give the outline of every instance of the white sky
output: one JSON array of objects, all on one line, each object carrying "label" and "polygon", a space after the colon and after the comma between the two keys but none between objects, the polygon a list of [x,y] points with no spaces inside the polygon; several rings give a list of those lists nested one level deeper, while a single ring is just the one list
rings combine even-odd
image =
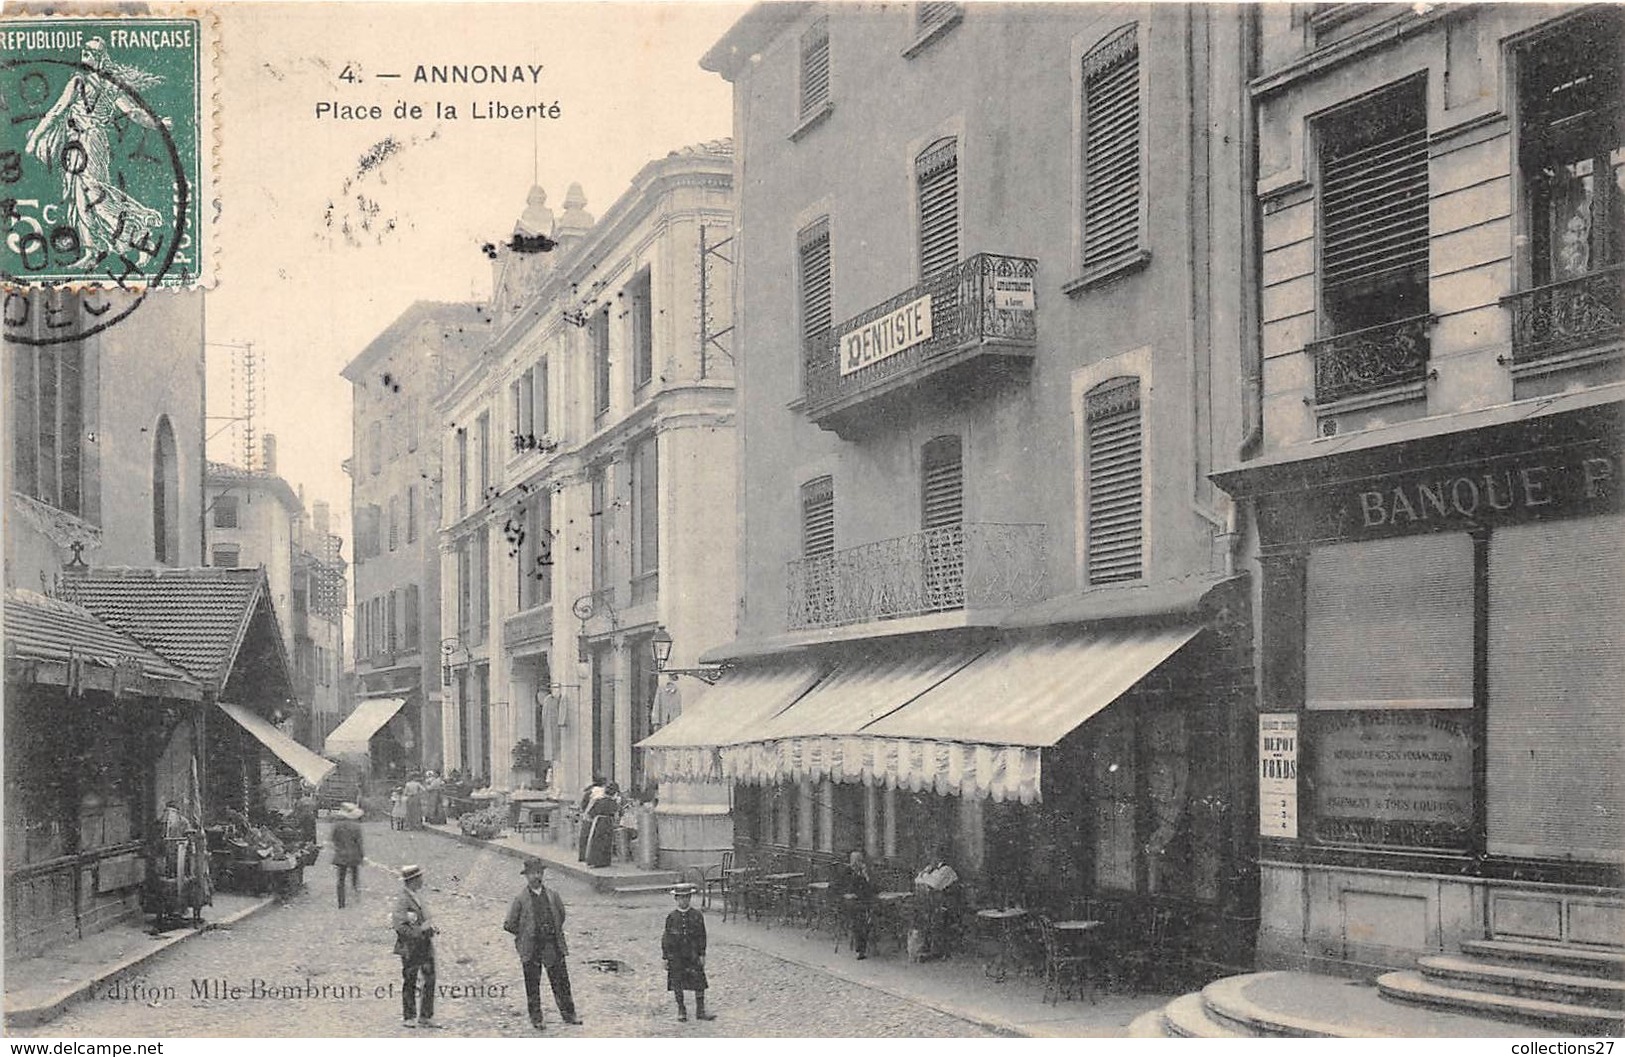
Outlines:
[{"label": "white sky", "polygon": [[[207,301],[207,337],[211,343],[254,343],[262,363],[256,431],[278,435],[278,472],[313,499],[328,498],[348,539],[349,482],[339,465],[351,452],[349,385],[337,372],[413,301],[486,299],[491,271],[480,244],[510,235],[533,181],[533,142],[539,147],[536,173],[557,215],[570,182],[582,183],[592,215],[600,218],[645,162],[680,146],[730,135],[731,87],[697,62],[747,8],[742,3],[586,3],[422,4],[321,3],[218,6],[222,51],[217,286]],[[543,64],[540,85],[418,85],[410,77],[419,63]],[[240,414],[241,383],[231,349],[210,348],[210,415]],[[563,117],[546,122],[471,120],[469,103],[496,99],[516,104],[559,101]],[[319,101],[385,106],[381,121],[317,120],[314,108]],[[395,120],[389,113],[398,99],[421,104],[431,116],[436,99],[457,105],[459,120]],[[241,462],[241,443],[233,426],[213,421],[210,458]],[[358,180],[358,161],[374,145],[392,135],[403,148]],[[371,231],[337,232],[341,219],[359,220],[357,193],[378,205]],[[337,79],[347,64],[365,79],[353,86]],[[375,80],[376,72],[400,72],[401,80]],[[331,203],[335,224],[323,224]]]}]

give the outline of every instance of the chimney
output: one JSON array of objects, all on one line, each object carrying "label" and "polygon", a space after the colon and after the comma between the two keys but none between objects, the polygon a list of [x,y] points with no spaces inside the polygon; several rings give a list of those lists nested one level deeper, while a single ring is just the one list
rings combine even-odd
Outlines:
[{"label": "chimney", "polygon": [[312,505],[312,513],[313,525],[318,545],[325,547],[327,538],[330,533],[330,504],[324,500],[317,500]]},{"label": "chimney", "polygon": [[262,469],[268,476],[277,474],[276,453],[276,439],[274,434],[266,433],[263,437],[263,446]]}]

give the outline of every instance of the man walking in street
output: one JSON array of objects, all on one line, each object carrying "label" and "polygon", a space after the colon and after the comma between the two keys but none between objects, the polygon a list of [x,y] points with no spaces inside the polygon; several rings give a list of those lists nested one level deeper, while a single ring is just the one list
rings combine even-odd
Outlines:
[{"label": "man walking in street", "polygon": [[342,909],[346,903],[346,874],[359,900],[359,867],[364,858],[362,829],[359,822],[364,813],[356,804],[345,801],[334,814],[334,822],[331,835],[336,879],[337,905]]},{"label": "man walking in street", "polygon": [[[439,1028],[433,1020],[436,972],[433,938],[437,933],[420,895],[424,882],[422,866],[408,865],[401,869],[402,889],[396,897],[390,920],[396,934],[395,953],[402,959],[402,1014],[404,1027]],[[421,982],[421,1006],[417,1001]]]},{"label": "man walking in street", "polygon": [[525,982],[528,1013],[534,1028],[543,1030],[543,1012],[540,994],[540,976],[544,967],[560,1014],[566,1024],[582,1024],[574,1005],[566,961],[568,951],[564,933],[565,907],[557,893],[544,885],[545,862],[531,857],[521,869],[527,886],[513,899],[502,927],[513,935]]}]

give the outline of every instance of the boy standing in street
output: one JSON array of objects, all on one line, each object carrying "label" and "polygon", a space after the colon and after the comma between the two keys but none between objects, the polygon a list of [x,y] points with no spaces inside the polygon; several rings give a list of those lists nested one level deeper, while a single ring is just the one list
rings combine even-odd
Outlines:
[{"label": "boy standing in street", "polygon": [[706,1012],[705,997],[707,982],[704,967],[707,941],[703,914],[691,906],[695,885],[681,884],[671,889],[677,904],[666,920],[662,941],[662,955],[666,965],[668,990],[675,993],[679,1021],[685,1022],[689,1019],[683,992],[690,989],[695,993],[695,1019],[706,1021],[714,1020],[716,1015]]}]

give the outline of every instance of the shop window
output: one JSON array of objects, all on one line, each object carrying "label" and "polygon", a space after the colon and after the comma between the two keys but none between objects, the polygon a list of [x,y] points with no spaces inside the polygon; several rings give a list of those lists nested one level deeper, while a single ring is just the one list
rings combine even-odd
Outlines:
[{"label": "shop window", "polygon": [[1107,380],[1091,389],[1084,397],[1087,435],[1086,536],[1087,581],[1092,585],[1134,580],[1143,576],[1143,436],[1139,378],[1125,377]]},{"label": "shop window", "polygon": [[1625,701],[1619,689],[1625,685],[1625,606],[1614,571],[1625,568],[1625,518],[1615,515],[1538,522],[1496,529],[1489,542],[1488,706],[1486,719],[1487,835],[1490,852],[1618,864],[1625,842]]},{"label": "shop window", "polygon": [[1625,15],[1608,9],[1571,20],[1524,51],[1518,58],[1519,140],[1528,212],[1529,272],[1533,286],[1569,281],[1625,262],[1625,124],[1621,120],[1621,68],[1624,63]]},{"label": "shop window", "polygon": [[1091,724],[1096,728],[1089,754],[1089,796],[1094,835],[1094,884],[1098,890],[1136,891],[1139,868],[1139,842],[1136,831],[1136,766],[1132,716],[1124,713],[1099,717]]},{"label": "shop window", "polygon": [[1417,77],[1337,111],[1317,124],[1319,148],[1322,318],[1327,335],[1337,335],[1416,317],[1428,312],[1429,214],[1426,80]]},{"label": "shop window", "polygon": [[609,646],[600,645],[594,647],[591,654],[592,735],[594,769],[597,774],[611,779],[615,773],[615,718],[614,681],[611,669],[614,654]]},{"label": "shop window", "polygon": [[640,390],[651,381],[653,374],[653,323],[651,278],[649,268],[644,268],[634,280],[628,290],[629,310],[631,318],[631,333],[633,384],[635,390]]},{"label": "shop window", "polygon": [[828,357],[829,332],[833,326],[832,305],[832,268],[829,218],[825,216],[804,228],[797,235],[797,270],[800,300],[801,331],[808,374],[819,369]]},{"label": "shop window", "polygon": [[[152,494],[155,561],[165,565],[178,564],[180,557],[180,507],[178,457],[174,433],[169,417],[165,415],[159,418],[154,442]],[[219,500],[229,500],[229,528],[236,525],[236,497],[221,496],[217,501],[215,524],[222,528]]]},{"label": "shop window", "polygon": [[229,495],[220,495],[215,497],[213,505],[213,523],[215,528],[237,528],[239,524],[239,501],[237,496]]},{"label": "shop window", "polygon": [[800,47],[800,75],[799,114],[802,121],[812,117],[831,104],[829,27],[827,20],[820,19],[803,34]]},{"label": "shop window", "polygon": [[1474,815],[1473,635],[1474,581],[1471,538],[1458,532],[1324,546],[1308,558],[1305,611],[1305,705],[1303,741],[1307,754],[1306,790],[1313,838],[1323,843],[1461,849],[1470,845]]},{"label": "shop window", "polygon": [[1083,56],[1083,149],[1082,266],[1088,269],[1122,260],[1140,248],[1141,174],[1141,109],[1138,54],[1138,26],[1132,23],[1116,30]]},{"label": "shop window", "polygon": [[917,195],[920,274],[922,281],[957,264],[959,259],[959,216],[957,139],[950,137],[934,142],[915,159],[915,177]]}]

